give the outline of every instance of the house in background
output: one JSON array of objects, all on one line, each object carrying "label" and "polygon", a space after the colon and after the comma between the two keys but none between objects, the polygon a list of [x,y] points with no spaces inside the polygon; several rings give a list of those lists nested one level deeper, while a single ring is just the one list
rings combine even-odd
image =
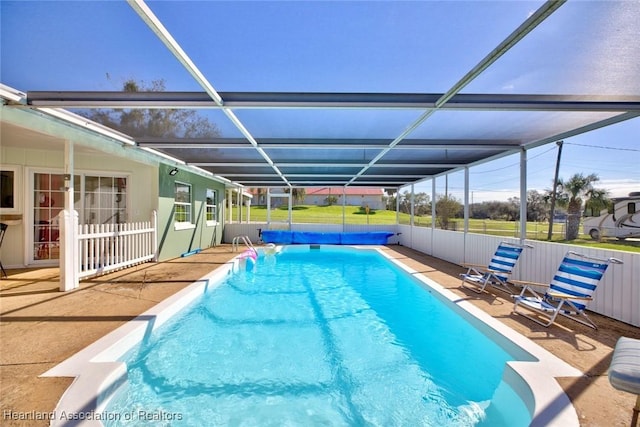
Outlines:
[{"label": "house in background", "polygon": [[[344,197],[346,206],[355,206],[364,207],[369,206],[370,209],[378,210],[382,210],[386,209],[386,204],[384,196],[384,190],[380,188],[354,187],[305,187],[305,198],[296,202],[297,204],[308,205],[325,206],[329,204],[329,198],[332,197],[336,199],[332,204],[342,206]],[[248,191],[253,198],[253,204],[258,205],[267,205],[267,192],[259,189],[253,188]],[[279,206],[277,202],[272,201],[271,206]],[[280,193],[286,193],[289,189],[281,189]]]},{"label": "house in background", "polygon": [[337,205],[357,206],[364,207],[369,206],[370,209],[378,210],[382,210],[386,208],[386,204],[384,200],[384,190],[380,188],[350,187],[343,188],[343,187],[336,188],[326,187],[310,187],[305,189],[306,191],[305,197],[301,204],[312,205],[328,205],[327,198],[334,197],[338,201],[334,203]]},{"label": "house in background", "polygon": [[197,249],[202,249],[221,243],[226,191],[234,187],[229,181],[164,157],[152,151],[138,147],[131,138],[62,109],[36,109],[16,107],[25,94],[0,84],[0,191],[0,222],[9,224],[0,253],[4,268],[59,265],[61,254],[61,212],[77,212],[79,224],[96,226],[153,222],[157,239],[153,256],[158,260],[173,258]]}]

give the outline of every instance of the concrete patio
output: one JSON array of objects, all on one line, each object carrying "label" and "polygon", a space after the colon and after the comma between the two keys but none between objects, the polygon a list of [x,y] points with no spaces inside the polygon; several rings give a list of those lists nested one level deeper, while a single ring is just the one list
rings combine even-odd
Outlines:
[{"label": "concrete patio", "polygon": [[[222,245],[191,256],[160,263],[149,263],[81,282],[80,289],[62,294],[58,289],[58,268],[46,268],[35,270],[8,270],[9,277],[0,281],[0,396],[0,424],[4,426],[47,426],[49,421],[33,419],[53,411],[59,399],[71,382],[72,378],[38,378],[41,374],[119,326],[223,264],[235,256],[229,245]],[[583,372],[585,376],[578,378],[557,378],[573,402],[582,426],[629,426],[635,396],[615,390],[609,383],[607,373],[614,346],[621,335],[640,339],[640,329],[596,314],[591,315],[600,329],[594,330],[565,319],[548,328],[543,328],[524,318],[511,313],[512,304],[507,295],[498,292],[479,295],[460,288],[458,274],[464,270],[460,267],[401,246],[381,247],[385,252],[482,309]]]}]

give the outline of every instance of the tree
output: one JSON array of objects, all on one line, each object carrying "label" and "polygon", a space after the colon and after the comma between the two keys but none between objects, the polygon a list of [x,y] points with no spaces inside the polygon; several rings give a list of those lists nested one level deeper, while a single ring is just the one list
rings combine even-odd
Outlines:
[{"label": "tree", "polygon": [[306,195],[306,190],[303,188],[296,188],[298,187],[290,189],[291,188],[285,188],[284,191],[286,193],[291,193],[291,195],[293,199],[294,204],[298,203],[305,199]]},{"label": "tree", "polygon": [[527,193],[527,221],[534,221],[538,222],[545,221],[548,217],[547,213],[549,208],[547,201],[544,195],[535,190],[529,190]]},{"label": "tree", "polygon": [[415,215],[420,215],[418,216],[426,215],[430,215],[430,196],[424,192],[414,194],[414,211]]},{"label": "tree", "polygon": [[589,211],[592,216],[599,216],[600,212],[604,210],[607,210],[612,207],[613,203],[609,198],[606,190],[602,190],[594,189],[593,193],[585,203],[585,211]]},{"label": "tree", "polygon": [[396,202],[398,191],[397,189],[393,188],[385,188],[384,191],[385,194],[384,199],[386,203],[386,209],[388,210],[395,211],[396,207]]},{"label": "tree", "polygon": [[436,199],[436,216],[441,225],[441,228],[448,229],[451,218],[457,217],[461,214],[463,207],[461,203],[454,197],[450,195],[439,195]]},{"label": "tree", "polygon": [[327,206],[332,206],[338,202],[338,197],[334,195],[330,195],[325,198],[325,202]]},{"label": "tree", "polygon": [[507,203],[503,204],[503,212],[505,216],[507,221],[518,221],[520,218],[520,210],[519,212],[520,205],[520,201],[519,197],[512,197],[508,199]]},{"label": "tree", "polygon": [[589,204],[594,205],[601,203],[606,205],[607,195],[607,190],[593,188],[593,184],[599,181],[599,177],[595,174],[590,174],[586,176],[580,173],[576,173],[567,180],[559,179],[556,197],[559,205],[566,208],[568,216],[567,223],[566,240],[573,240],[577,238],[579,233],[579,228],[584,198],[587,198]]},{"label": "tree", "polygon": [[[132,137],[185,138],[208,138],[219,137],[221,134],[215,123],[210,122],[206,117],[198,116],[196,110],[170,109],[99,109],[84,113],[85,117],[111,128],[116,129]],[[145,87],[144,82],[137,82],[133,80],[127,80],[123,86],[123,92],[129,93],[142,92],[160,92],[165,91],[165,80],[153,80],[150,85]]]},{"label": "tree", "polygon": [[[431,206],[430,205],[430,199],[429,195],[424,192],[414,193],[413,199],[414,207],[414,213],[416,216],[423,215],[429,215]],[[411,211],[411,192],[405,191],[401,194],[399,194],[400,200],[400,204],[399,208],[400,212],[409,214]],[[394,206],[392,210],[395,210],[395,206]]]}]

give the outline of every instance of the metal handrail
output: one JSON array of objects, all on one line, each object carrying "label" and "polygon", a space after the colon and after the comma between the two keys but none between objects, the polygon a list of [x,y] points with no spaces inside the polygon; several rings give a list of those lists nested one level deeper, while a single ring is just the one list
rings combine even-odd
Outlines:
[{"label": "metal handrail", "polygon": [[239,247],[240,242],[243,242],[246,247],[251,250],[255,253],[257,253],[257,252],[250,239],[248,236],[244,235],[245,236],[237,236],[233,238],[232,243],[232,251],[235,252],[238,250],[238,245]]}]

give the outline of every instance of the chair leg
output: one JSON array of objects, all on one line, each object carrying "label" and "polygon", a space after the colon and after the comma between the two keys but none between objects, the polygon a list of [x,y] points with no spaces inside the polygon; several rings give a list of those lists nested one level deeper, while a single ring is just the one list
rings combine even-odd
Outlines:
[{"label": "chair leg", "polygon": [[638,395],[635,406],[633,409],[633,413],[631,422],[630,426],[632,427],[636,427],[637,425],[640,412],[640,395]]},{"label": "chair leg", "polygon": [[1,260],[0,263],[0,267],[2,274],[2,276],[0,276],[1,277],[3,277],[7,278],[8,276],[3,266]]},{"label": "chair leg", "polygon": [[479,294],[483,292],[485,288],[486,284],[483,286],[479,284],[477,284],[473,283],[470,287],[471,282],[466,281],[468,280],[463,279],[461,285],[461,286],[474,292]]}]

